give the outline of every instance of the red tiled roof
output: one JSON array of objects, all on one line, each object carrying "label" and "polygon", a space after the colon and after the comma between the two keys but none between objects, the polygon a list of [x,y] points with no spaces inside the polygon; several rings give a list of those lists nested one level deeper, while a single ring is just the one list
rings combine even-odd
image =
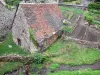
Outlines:
[{"label": "red tiled roof", "polygon": [[[21,6],[24,10],[24,13],[27,12],[25,16],[26,16],[28,22],[29,21],[31,22],[27,23],[31,26],[30,27],[34,29],[35,31],[36,29],[36,34],[35,32],[36,36],[36,39],[39,40],[46,38],[48,36],[50,36],[54,33],[52,32],[56,32],[55,28],[51,27],[53,26],[49,24],[51,23],[48,23],[48,21],[45,17],[45,13],[49,14],[53,15],[51,14],[56,14],[57,17],[62,18],[62,15],[59,9],[57,4],[21,4]],[[34,19],[34,21],[32,18],[33,15]],[[27,11],[26,9],[27,7]],[[31,19],[32,21],[30,21]]]}]

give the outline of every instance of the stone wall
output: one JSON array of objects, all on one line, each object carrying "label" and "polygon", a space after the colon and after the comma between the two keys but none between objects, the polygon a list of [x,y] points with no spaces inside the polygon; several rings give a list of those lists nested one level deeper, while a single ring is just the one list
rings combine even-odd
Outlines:
[{"label": "stone wall", "polygon": [[72,34],[72,37],[75,38],[83,40],[85,40],[94,42],[98,42],[100,38],[100,32],[99,32],[96,30],[87,26],[83,25],[77,25],[74,30]]},{"label": "stone wall", "polygon": [[26,19],[24,15],[23,11],[20,6],[19,6],[16,16],[12,29],[13,40],[16,44],[20,46],[26,50],[28,50],[30,52],[34,52],[36,49],[34,45],[30,39],[29,28],[28,29],[29,25],[27,23]]},{"label": "stone wall", "polygon": [[64,37],[64,40],[68,40],[73,41],[81,45],[83,45],[90,48],[98,48],[99,44],[98,42],[94,42],[83,40],[81,40],[76,38],[68,37]]},{"label": "stone wall", "polygon": [[3,41],[5,36],[6,36],[11,29],[12,27],[12,23],[15,15],[16,9],[10,10],[9,10],[4,6],[3,5],[0,1],[0,41]]}]

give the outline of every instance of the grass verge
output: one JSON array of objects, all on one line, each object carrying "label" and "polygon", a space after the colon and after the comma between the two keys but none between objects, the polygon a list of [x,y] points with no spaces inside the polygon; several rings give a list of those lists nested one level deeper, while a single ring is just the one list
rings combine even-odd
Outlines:
[{"label": "grass verge", "polygon": [[13,71],[13,70],[17,69],[24,64],[17,62],[0,62],[0,75],[4,75],[4,73]]},{"label": "grass verge", "polygon": [[49,57],[50,61],[52,61],[54,63],[62,64],[75,65],[90,64],[94,63],[98,60],[100,60],[100,51],[96,49],[92,48],[88,48],[82,47],[75,43],[76,42],[68,41],[62,41],[62,39],[60,39],[52,45],[47,50],[44,54]]},{"label": "grass verge", "polygon": [[8,36],[6,39],[6,40],[1,43],[0,44],[0,56],[4,55],[13,54],[26,55],[29,53],[27,52],[15,44],[12,39],[12,34],[10,32]]},{"label": "grass verge", "polygon": [[86,70],[73,71],[61,71],[54,73],[50,73],[47,75],[100,75],[100,70],[94,70],[96,71],[88,70],[84,69]]},{"label": "grass verge", "polygon": [[83,14],[85,12],[83,10],[75,8],[70,8],[72,7],[68,8],[70,7],[59,6],[60,10],[61,8],[62,13],[66,11],[73,12],[76,14]]}]

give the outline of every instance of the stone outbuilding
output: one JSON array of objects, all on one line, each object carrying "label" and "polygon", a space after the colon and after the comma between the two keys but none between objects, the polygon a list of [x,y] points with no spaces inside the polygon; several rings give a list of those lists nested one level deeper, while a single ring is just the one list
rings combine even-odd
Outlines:
[{"label": "stone outbuilding", "polygon": [[12,31],[13,39],[16,44],[31,52],[37,51],[36,47],[41,50],[43,50],[50,46],[61,34],[61,26],[63,25],[62,22],[62,15],[59,8],[57,4],[38,4],[26,3],[22,4],[22,2],[19,6],[16,16],[13,26]]},{"label": "stone outbuilding", "polygon": [[0,3],[0,42],[4,40],[9,31],[11,30],[13,21],[16,11],[16,9],[10,10],[7,9],[4,5],[4,4],[3,0],[1,0]]}]

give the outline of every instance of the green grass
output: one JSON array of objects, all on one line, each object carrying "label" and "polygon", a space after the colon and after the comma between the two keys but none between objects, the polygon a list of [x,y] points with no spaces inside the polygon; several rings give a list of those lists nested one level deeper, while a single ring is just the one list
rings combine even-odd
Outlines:
[{"label": "green grass", "polygon": [[53,71],[60,66],[58,65],[60,64],[53,63],[50,65],[50,70]]},{"label": "green grass", "polygon": [[[23,55],[27,55],[29,53],[27,52],[20,47],[15,44],[12,39],[12,34],[10,32],[6,40],[2,43],[0,43],[0,56],[4,55],[7,54],[5,55],[12,54],[16,54]],[[9,48],[9,45],[13,46],[11,47],[13,48]]]},{"label": "green grass", "polygon": [[31,68],[35,68],[42,69],[43,65],[44,64],[38,64],[32,63],[31,66]]},{"label": "green grass", "polygon": [[24,64],[17,62],[5,62],[7,63],[2,62],[2,64],[0,61],[0,66],[1,64],[0,69],[0,75],[4,75],[4,73],[13,71],[13,70],[17,69]]},{"label": "green grass", "polygon": [[67,7],[59,6],[60,10],[61,8],[62,13],[66,11],[73,12],[76,14],[83,14],[85,12],[83,10],[75,8]]},{"label": "green grass", "polygon": [[64,64],[75,65],[90,64],[94,63],[98,60],[100,60],[100,51],[96,49],[90,48],[88,48],[82,47],[75,43],[71,41],[63,41],[60,39],[52,45],[51,44],[51,48],[50,46],[44,54],[46,54],[44,55],[51,57],[49,58],[53,63]]},{"label": "green grass", "polygon": [[64,32],[72,33],[73,29],[73,27],[71,26],[63,26],[62,29],[63,33]]},{"label": "green grass", "polygon": [[91,71],[89,70],[80,70],[78,71],[59,71],[55,73],[50,73],[47,75],[100,75],[100,70]]},{"label": "green grass", "polygon": [[[14,43],[12,39],[12,35],[10,32],[8,36],[3,42],[4,43],[0,43],[0,56],[12,54],[24,55],[28,55],[28,52],[26,52]],[[18,62],[7,62],[3,63],[5,62],[0,62],[0,66],[1,64],[0,69],[0,75],[2,75],[6,72],[10,72],[16,69],[21,66],[22,66],[22,63]],[[11,47],[13,48],[9,48],[9,45],[13,46]]]}]

